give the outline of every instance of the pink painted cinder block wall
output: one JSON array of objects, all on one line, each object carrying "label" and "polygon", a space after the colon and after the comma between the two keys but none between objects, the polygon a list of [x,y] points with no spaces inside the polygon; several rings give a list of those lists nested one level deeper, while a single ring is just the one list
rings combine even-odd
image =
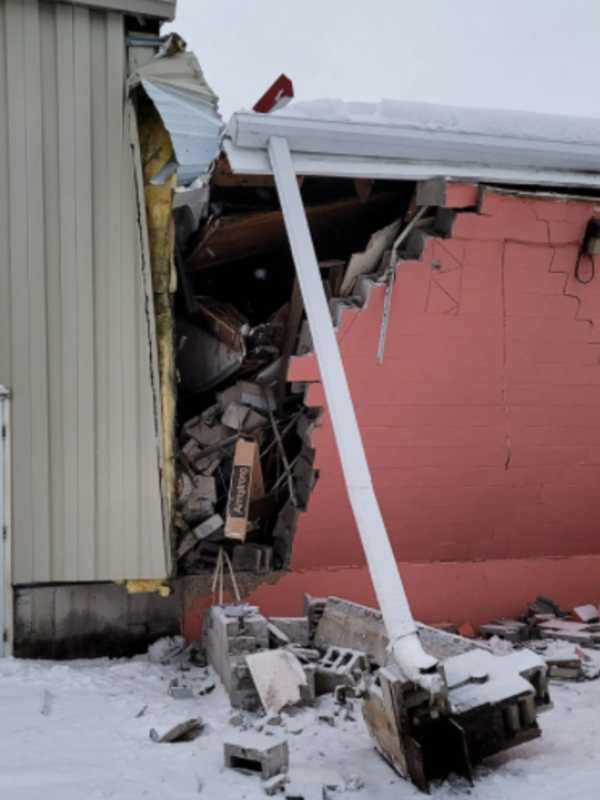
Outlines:
[{"label": "pink painted cinder block wall", "polygon": [[[576,592],[579,584],[591,602],[600,599],[600,540],[600,276],[585,286],[574,280],[575,265],[588,220],[600,212],[593,202],[512,195],[483,191],[478,213],[458,212],[449,239],[430,239],[420,259],[399,263],[383,366],[375,362],[383,305],[383,288],[374,288],[364,309],[345,312],[339,332],[339,340],[379,501],[398,560],[421,566],[422,578],[413,589],[413,603],[439,619],[447,616],[447,594],[460,592],[462,609],[452,607],[452,614],[479,619],[487,613],[514,613],[511,591],[526,597],[545,590],[567,603],[585,598]],[[346,493],[328,415],[313,439],[321,477],[298,529],[293,568],[302,571],[365,566]],[[296,358],[290,377],[311,382],[307,397],[308,404],[325,405],[315,357]],[[488,573],[482,595],[452,584],[459,565],[479,565],[480,574]],[[529,584],[526,592],[489,577],[490,565]],[[547,564],[550,557],[577,558],[559,569]],[[517,561],[527,561],[531,568],[524,574]],[[543,581],[544,569],[553,581]]]},{"label": "pink painted cinder block wall", "polygon": [[[383,308],[383,288],[373,288],[365,308],[345,312],[339,331],[340,345],[377,494],[415,615],[424,621],[482,622],[496,616],[517,614],[538,593],[551,595],[566,606],[600,599],[600,275],[585,286],[574,280],[575,265],[588,220],[600,211],[592,201],[526,197],[482,190],[478,212],[458,212],[449,239],[430,239],[419,260],[399,262],[383,365],[377,365],[376,354]],[[292,573],[275,584],[261,587],[252,597],[269,614],[300,614],[304,591],[319,595],[339,594],[361,602],[374,603],[374,596],[346,493],[328,413],[312,437],[321,476],[296,534]],[[293,361],[289,379],[308,382],[307,403],[325,406],[316,358],[308,356]]]}]

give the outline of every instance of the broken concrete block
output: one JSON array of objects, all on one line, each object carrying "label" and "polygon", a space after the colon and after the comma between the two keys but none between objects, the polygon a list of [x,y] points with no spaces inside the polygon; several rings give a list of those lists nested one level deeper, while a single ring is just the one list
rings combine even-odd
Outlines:
[{"label": "broken concrete block", "polygon": [[529,625],[520,621],[508,619],[499,619],[480,626],[479,631],[482,636],[487,637],[498,636],[511,642],[518,642],[526,640],[529,636]]},{"label": "broken concrete block", "polygon": [[262,545],[245,543],[234,547],[232,558],[232,563],[233,569],[237,572],[242,572],[247,571],[256,574],[262,574],[271,571],[272,567],[272,548],[266,545]]},{"label": "broken concrete block", "polygon": [[196,415],[185,422],[181,427],[181,437],[188,439],[192,437],[190,431],[196,427],[202,420],[202,415]]},{"label": "broken concrete block", "polygon": [[275,647],[282,647],[286,645],[290,644],[290,639],[276,626],[269,621],[268,628],[270,639],[270,643]]},{"label": "broken concrete block", "polygon": [[316,673],[316,691],[317,695],[335,691],[336,686],[343,685],[352,686],[356,684],[361,673],[368,671],[369,665],[365,654],[351,649],[335,647],[330,647],[321,661],[317,664]]},{"label": "broken concrete block", "polygon": [[181,447],[181,451],[187,460],[192,463],[199,457],[201,453],[201,449],[197,442],[192,438]]},{"label": "broken concrete block", "polygon": [[160,736],[155,729],[151,729],[149,734],[152,741],[159,743],[173,743],[187,741],[191,741],[198,737],[204,728],[204,723],[201,718],[193,718],[177,725],[170,729],[164,734]]},{"label": "broken concrete block", "polygon": [[578,658],[551,658],[545,659],[548,670],[548,676],[550,679],[563,680],[573,680],[577,681],[581,680],[585,677],[581,660]]},{"label": "broken concrete block", "polygon": [[307,647],[309,643],[309,622],[307,617],[272,617],[269,620],[276,628],[288,637],[289,641],[293,642],[303,647]]},{"label": "broken concrete block", "polygon": [[[198,516],[202,518],[206,518],[214,513],[214,508],[213,501],[205,496],[202,490],[194,487],[187,499],[184,506],[183,513],[185,518],[192,516]],[[209,480],[213,480],[211,477]]]},{"label": "broken concrete block", "polygon": [[219,423],[212,425],[207,424],[203,419],[189,431],[191,437],[190,441],[194,441],[203,447],[207,447],[218,444],[225,439],[231,436],[231,431],[226,427]]},{"label": "broken concrete block", "polygon": [[306,680],[306,684],[300,687],[301,704],[311,706],[315,704],[317,695],[316,690],[316,665],[312,664],[302,664]]},{"label": "broken concrete block", "polygon": [[201,523],[193,529],[193,533],[197,540],[201,540],[207,538],[221,529],[222,529],[224,523],[222,517],[218,514],[214,514],[203,522]]},{"label": "broken concrete block", "polygon": [[216,485],[214,477],[202,475],[196,475],[193,480],[193,492],[198,495],[208,500],[212,503],[216,503],[217,501]]},{"label": "broken concrete block", "polygon": [[281,773],[263,782],[263,788],[267,796],[273,796],[281,792],[284,788],[289,779],[288,775],[284,773]]},{"label": "broken concrete block", "polygon": [[271,393],[256,384],[245,381],[239,381],[235,384],[217,395],[220,407],[225,412],[230,403],[235,402],[260,410],[270,410],[275,411],[276,405]]},{"label": "broken concrete block", "polygon": [[304,615],[309,619],[309,629],[310,639],[313,639],[317,626],[323,614],[326,603],[328,598],[324,597],[314,597],[309,594],[304,594]]},{"label": "broken concrete block", "polygon": [[182,558],[189,552],[198,544],[198,540],[192,532],[188,532],[181,540],[178,547],[177,552],[177,558],[180,559]]},{"label": "broken concrete block", "polygon": [[551,614],[557,617],[561,617],[562,613],[560,608],[552,599],[542,596],[538,596],[535,601],[529,604],[528,610],[532,614]]},{"label": "broken concrete block", "polygon": [[260,429],[266,426],[268,421],[265,416],[251,409],[250,409],[245,419],[243,426],[243,432],[248,434],[252,433],[256,434]]},{"label": "broken concrete block", "polygon": [[203,475],[213,475],[221,462],[221,457],[218,453],[216,454],[206,456],[202,456],[200,451],[199,455],[193,460],[192,465],[195,470]]},{"label": "broken concrete block", "polygon": [[267,780],[283,773],[287,773],[289,766],[289,754],[287,740],[280,738],[275,740],[271,739],[267,742],[261,736],[249,734],[240,734],[233,739],[224,743],[224,758],[226,767],[261,774],[263,779]]},{"label": "broken concrete block", "polygon": [[257,649],[257,641],[255,637],[251,636],[242,636],[233,637],[228,639],[228,647],[230,655],[243,655],[255,653]]},{"label": "broken concrete block", "polygon": [[301,664],[293,654],[283,649],[268,650],[246,657],[246,662],[266,713],[279,713],[286,705],[294,705],[300,702],[301,698],[300,687],[306,684],[306,676]]},{"label": "broken concrete block", "polygon": [[243,617],[240,622],[241,629],[245,634],[256,638],[259,648],[267,649],[269,644],[268,621],[262,614],[254,612]]},{"label": "broken concrete block", "polygon": [[303,647],[292,642],[285,646],[303,663],[310,663],[319,661],[321,657],[321,652],[315,648]]},{"label": "broken concrete block", "polygon": [[170,683],[168,689],[168,694],[175,699],[190,699],[194,697],[192,688],[186,684],[180,684],[178,679],[174,678]]},{"label": "broken concrete block", "polygon": [[236,401],[232,401],[226,408],[221,418],[222,424],[234,431],[242,431],[244,423],[251,409]]},{"label": "broken concrete block", "polygon": [[336,597],[329,597],[325,604],[314,635],[315,645],[324,648],[331,646],[359,651],[366,654],[382,667],[385,663],[388,644],[388,639],[381,614],[378,610],[374,609]]},{"label": "broken concrete block", "polygon": [[538,630],[543,638],[548,638],[571,642],[586,647],[596,649],[600,649],[600,625],[596,624],[588,624],[557,618],[538,624]]},{"label": "broken concrete block", "polygon": [[598,607],[590,604],[586,605],[580,606],[573,608],[573,615],[577,621],[585,623],[594,623],[599,621],[600,617]]},{"label": "broken concrete block", "polygon": [[193,489],[193,482],[191,477],[184,472],[181,472],[177,478],[177,499],[180,506],[184,504],[191,493]]}]

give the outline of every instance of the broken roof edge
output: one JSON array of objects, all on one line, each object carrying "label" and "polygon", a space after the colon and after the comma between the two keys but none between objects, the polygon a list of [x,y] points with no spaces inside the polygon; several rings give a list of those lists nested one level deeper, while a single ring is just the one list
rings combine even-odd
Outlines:
[{"label": "broken roof edge", "polygon": [[[268,174],[272,172],[267,154],[268,140],[273,137],[283,137],[288,142],[298,174],[414,180],[442,177],[506,183],[574,187],[600,187],[600,121],[594,121],[577,137],[578,121],[573,118],[571,128],[561,134],[561,126],[567,118],[557,117],[546,138],[539,134],[539,115],[520,114],[524,121],[533,120],[529,128],[523,123],[521,134],[508,135],[499,124],[488,129],[471,130],[425,125],[356,121],[286,116],[281,113],[266,115],[239,111],[229,120],[224,145],[232,170],[241,174]],[[512,111],[505,122],[505,128],[512,116]]]}]

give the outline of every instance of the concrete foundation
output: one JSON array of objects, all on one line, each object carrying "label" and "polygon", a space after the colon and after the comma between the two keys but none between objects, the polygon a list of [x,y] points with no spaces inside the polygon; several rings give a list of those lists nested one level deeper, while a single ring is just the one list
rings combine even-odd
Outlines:
[{"label": "concrete foundation", "polygon": [[14,655],[18,657],[64,659],[109,656],[114,657],[129,656],[145,651],[152,642],[161,637],[179,634],[182,609],[178,591],[165,599],[155,593],[129,594],[124,586],[111,583],[87,583],[50,586],[16,587],[14,591]]}]

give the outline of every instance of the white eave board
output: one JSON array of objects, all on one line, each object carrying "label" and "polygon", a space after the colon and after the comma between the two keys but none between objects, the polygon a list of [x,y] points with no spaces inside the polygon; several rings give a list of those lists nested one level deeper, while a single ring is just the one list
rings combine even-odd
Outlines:
[{"label": "white eave board", "polygon": [[177,0],[53,0],[53,2],[58,2],[98,9],[117,11],[126,14],[137,14],[154,17],[167,21],[172,21],[175,17]]},{"label": "white eave board", "polygon": [[[292,152],[292,158],[297,175],[312,176],[416,181],[439,177],[480,182],[491,182],[507,184],[573,188],[600,188],[600,174],[556,170],[516,169],[501,168],[476,164],[454,165],[432,161],[404,161],[400,159],[392,159],[311,154]],[[271,165],[264,150],[237,148],[227,137],[222,144],[233,172],[238,174],[257,175],[271,174]]]},{"label": "white eave board", "polygon": [[[403,125],[397,121],[377,122],[287,116],[283,113],[264,115],[240,111],[231,118],[225,147],[233,170],[241,173],[270,172],[265,152],[270,137],[279,135],[288,141],[297,171],[302,174],[381,178],[418,179],[441,176],[522,184],[573,186],[600,186],[600,120],[576,120],[558,117],[546,117],[542,126],[538,115],[510,112],[505,120],[500,112],[489,126],[470,120],[470,126],[418,125],[413,121]],[[514,122],[516,132],[511,134],[510,127]]]}]

